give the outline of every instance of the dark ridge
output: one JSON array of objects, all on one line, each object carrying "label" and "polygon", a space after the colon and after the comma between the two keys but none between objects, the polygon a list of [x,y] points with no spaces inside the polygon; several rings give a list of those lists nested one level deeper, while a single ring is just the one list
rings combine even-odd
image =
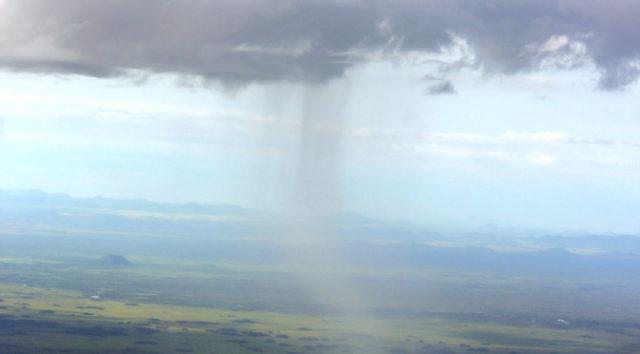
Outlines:
[{"label": "dark ridge", "polygon": [[108,255],[101,258],[101,264],[107,267],[128,267],[133,266],[133,263],[131,262],[125,257],[121,255]]}]

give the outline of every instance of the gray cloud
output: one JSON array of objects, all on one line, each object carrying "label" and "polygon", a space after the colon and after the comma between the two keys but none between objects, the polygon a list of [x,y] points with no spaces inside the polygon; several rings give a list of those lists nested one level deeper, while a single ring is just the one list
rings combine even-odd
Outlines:
[{"label": "gray cloud", "polygon": [[235,85],[258,81],[291,81],[320,82],[343,75],[348,68],[368,60],[372,53],[404,54],[410,51],[437,52],[453,44],[452,34],[465,40],[475,55],[472,65],[485,72],[510,74],[534,70],[548,64],[570,69],[592,61],[601,72],[600,89],[617,89],[634,82],[639,75],[640,43],[639,28],[640,2],[632,0],[489,0],[485,1],[463,0],[437,1],[419,0],[310,0],[306,1],[284,0],[251,1],[159,0],[138,1],[116,0],[87,1],[83,0],[0,0],[0,66],[12,70],[79,74],[100,77],[122,76],[134,71],[184,74]]},{"label": "gray cloud", "polygon": [[456,93],[454,85],[449,81],[448,80],[444,80],[444,81],[439,82],[432,85],[427,89],[427,93],[431,95],[453,94]]}]

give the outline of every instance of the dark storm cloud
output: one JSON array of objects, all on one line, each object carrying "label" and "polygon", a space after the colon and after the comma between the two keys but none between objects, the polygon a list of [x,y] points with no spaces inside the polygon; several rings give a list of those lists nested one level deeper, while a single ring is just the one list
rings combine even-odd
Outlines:
[{"label": "dark storm cloud", "polygon": [[468,64],[489,73],[509,74],[539,69],[542,64],[573,68],[592,61],[601,72],[600,88],[618,89],[637,80],[640,51],[640,2],[631,0],[486,0],[413,1],[407,0],[372,1],[289,0],[253,1],[155,0],[139,1],[117,0],[0,0],[0,65],[12,70],[69,73],[105,77],[125,75],[134,70],[192,75],[229,84],[284,80],[318,82],[343,75],[349,67],[365,61],[374,53],[401,55],[408,52],[437,52],[454,43],[455,36],[466,41],[474,54],[474,61]]}]

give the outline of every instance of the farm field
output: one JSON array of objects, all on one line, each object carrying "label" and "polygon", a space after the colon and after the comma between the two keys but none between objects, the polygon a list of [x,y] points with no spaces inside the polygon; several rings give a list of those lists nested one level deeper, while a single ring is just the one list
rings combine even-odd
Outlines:
[{"label": "farm field", "polygon": [[[634,315],[632,294],[627,294],[628,310],[599,307],[613,296],[625,296],[624,289],[598,295],[597,287],[585,296],[574,283],[555,289],[541,280],[483,276],[472,283],[473,274],[423,270],[425,277],[417,274],[395,287],[395,294],[384,288],[389,274],[349,274],[371,288],[383,288],[372,292],[375,298],[367,315],[334,313],[329,305],[323,307],[307,301],[294,279],[301,274],[286,274],[274,267],[216,265],[193,262],[182,267],[172,265],[171,261],[137,259],[131,266],[119,267],[100,264],[101,259],[94,260],[9,258],[0,262],[0,345],[4,352],[82,352],[88,350],[107,352],[132,352],[309,353],[392,352],[399,353],[442,352],[484,352],[505,353],[564,352],[568,353],[605,352],[634,352],[640,345],[640,323]],[[563,309],[563,298],[550,302],[536,286],[568,298],[581,299],[583,308]]]}]

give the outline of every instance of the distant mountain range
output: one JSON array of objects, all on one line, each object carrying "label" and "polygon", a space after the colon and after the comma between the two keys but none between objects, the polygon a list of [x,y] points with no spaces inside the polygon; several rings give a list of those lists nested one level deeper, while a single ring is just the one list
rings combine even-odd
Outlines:
[{"label": "distant mountain range", "polygon": [[111,210],[129,210],[153,212],[189,214],[208,214],[259,215],[264,213],[254,209],[250,209],[228,204],[214,205],[209,205],[194,203],[176,204],[178,203],[163,203],[155,202],[144,199],[117,199],[100,197],[88,198],[77,198],[61,193],[47,193],[40,190],[16,191],[0,191],[0,207],[26,207],[49,208],[81,208]]},{"label": "distant mountain range", "polygon": [[[160,203],[141,199],[77,198],[64,194],[52,194],[37,190],[27,191],[0,191],[0,232],[30,233],[51,230],[100,233],[171,235],[205,237],[262,237],[278,239],[286,229],[286,217],[258,210],[231,205],[219,205]],[[351,213],[329,215],[329,221],[338,226],[338,232],[347,242],[360,243],[364,242],[389,248],[393,244],[395,248],[406,247],[404,257],[411,257],[409,250],[430,247],[436,250],[430,260],[438,259],[437,249],[451,247],[454,253],[465,247],[467,253],[506,251],[510,252],[555,250],[578,255],[611,253],[618,258],[624,254],[640,254],[640,235],[557,233],[535,230],[504,228],[494,225],[454,228],[422,227],[409,224],[391,223]]]}]

